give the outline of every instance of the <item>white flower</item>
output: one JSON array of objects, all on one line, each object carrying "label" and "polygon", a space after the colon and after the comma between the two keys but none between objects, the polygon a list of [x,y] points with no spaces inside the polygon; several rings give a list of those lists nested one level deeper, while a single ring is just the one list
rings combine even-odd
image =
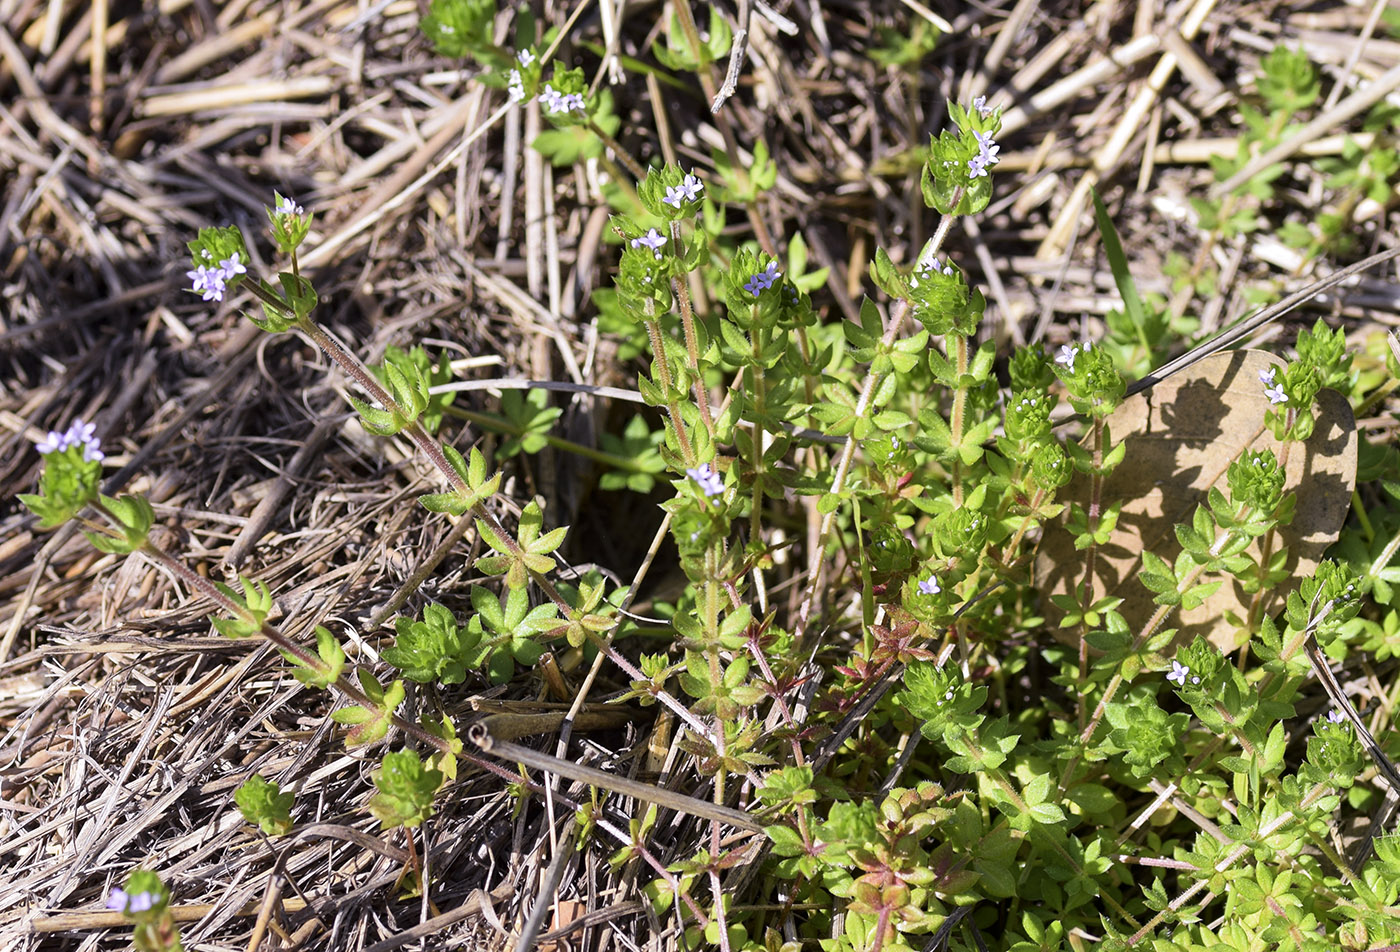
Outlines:
[{"label": "white flower", "polygon": [[547,83],[537,98],[547,109],[552,114],[564,111],[563,100],[563,94],[553,88],[552,84]]},{"label": "white flower", "polygon": [[1067,372],[1073,373],[1075,360],[1079,352],[1077,347],[1073,347],[1069,345],[1062,345],[1053,361],[1066,367]]},{"label": "white flower", "polygon": [[1327,720],[1332,723],[1339,724],[1346,722],[1347,718],[1340,709],[1334,708],[1327,712]]},{"label": "white flower", "polygon": [[279,200],[273,210],[274,214],[300,216],[304,210],[291,199],[285,196],[279,196]]},{"label": "white flower", "polygon": [[919,581],[918,584],[918,589],[921,594],[928,595],[939,594],[942,590],[935,575],[931,575],[928,579]]},{"label": "white flower", "polygon": [[981,117],[985,118],[992,112],[986,105],[986,95],[976,97],[973,101],[973,107]]},{"label": "white flower", "polygon": [[1280,385],[1276,385],[1265,390],[1265,394],[1271,405],[1276,405],[1286,403],[1288,399],[1287,394]]},{"label": "white flower", "polygon": [[721,494],[724,489],[723,478],[717,473],[713,471],[709,463],[703,463],[699,467],[687,468],[686,472],[687,476],[696,482],[706,497],[710,497]]},{"label": "white flower", "polygon": [[[1182,686],[1186,683],[1186,679],[1190,673],[1190,669],[1179,661],[1175,660],[1172,663],[1172,669],[1167,675],[1167,680],[1172,681]],[[1198,683],[1198,678],[1197,681],[1192,683]]]},{"label": "white flower", "polygon": [[1258,371],[1258,376],[1261,383],[1266,387],[1271,387],[1275,385],[1275,378],[1277,367],[1271,364],[1267,369]]},{"label": "white flower", "polygon": [[508,92],[509,100],[513,103],[522,101],[525,97],[525,92],[521,76],[518,69],[513,69],[509,71]]},{"label": "white flower", "polygon": [[522,67],[527,67],[535,61],[536,57],[532,50],[528,48],[518,51],[516,59]]},{"label": "white flower", "polygon": [[995,142],[991,134],[974,130],[973,134],[979,146],[979,153],[984,159],[988,165],[995,165],[999,160],[998,156],[999,146]]}]

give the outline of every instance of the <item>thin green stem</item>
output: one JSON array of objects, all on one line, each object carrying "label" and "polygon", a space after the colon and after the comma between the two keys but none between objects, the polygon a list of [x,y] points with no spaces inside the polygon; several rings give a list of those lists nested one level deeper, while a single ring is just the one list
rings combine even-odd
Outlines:
[{"label": "thin green stem", "polygon": [[[795,643],[801,644],[820,590],[821,576],[827,539],[830,535],[835,522],[836,512],[834,508],[823,516],[812,550],[809,554],[808,575],[808,587],[799,610],[794,630]],[[839,456],[832,477],[830,494],[838,495],[845,489],[858,440],[848,439]],[[855,408],[855,416],[861,419],[872,411],[874,397],[888,375],[872,373],[867,376]],[[904,328],[909,312],[908,301],[900,300],[895,305],[888,328],[882,338],[882,346],[887,347],[897,340]],[[943,217],[926,253],[930,256],[936,255],[948,233],[954,216],[950,214]],[[952,207],[956,208],[962,194],[955,194]]]},{"label": "thin green stem", "polygon": [[[674,397],[674,385],[664,344],[664,339],[659,322],[654,316],[644,321],[655,358],[655,364],[659,378],[658,382],[666,396],[666,409],[683,459],[688,467],[696,466],[695,453],[685,429],[678,401]],[[655,306],[649,299],[647,303],[649,311]]]},{"label": "thin green stem", "polygon": [[[673,278],[672,286],[679,308],[690,370],[694,376],[694,391],[702,422],[712,438],[714,425],[704,378],[699,363],[699,348],[691,302],[687,283],[679,278]],[[670,229],[673,248],[680,249],[682,239],[679,221],[671,221]]]},{"label": "thin green stem", "polygon": [[[639,181],[646,177],[646,171],[617,140],[604,130],[590,116],[587,128],[599,138],[607,149],[611,150],[633,178]],[[636,197],[635,190],[625,181],[620,183],[626,188],[632,189],[632,198]]]}]

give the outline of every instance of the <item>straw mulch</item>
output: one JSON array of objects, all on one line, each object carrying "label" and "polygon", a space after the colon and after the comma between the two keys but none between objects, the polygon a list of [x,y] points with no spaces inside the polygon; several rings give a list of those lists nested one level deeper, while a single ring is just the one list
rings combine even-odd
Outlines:
[{"label": "straw mulch", "polygon": [[[479,543],[411,502],[436,484],[417,460],[349,423],[341,375],[302,339],[264,336],[240,316],[247,299],[212,307],[184,289],[185,244],[201,226],[235,222],[259,236],[274,187],[317,214],[305,262],[321,295],[320,319],[367,361],[417,341],[449,352],[460,380],[520,377],[632,388],[637,372],[596,329],[589,297],[613,264],[596,164],[552,168],[526,145],[542,126],[536,105],[496,115],[504,95],[473,80],[474,66],[437,59],[418,34],[416,2],[163,0],[159,3],[0,1],[0,823],[0,948],[124,948],[130,933],[102,901],[135,865],[156,868],[173,890],[189,948],[375,948],[508,948],[533,914],[538,949],[676,948],[675,919],[650,920],[638,900],[649,871],[606,864],[613,843],[558,840],[568,812],[511,798],[499,778],[465,769],[416,844],[429,863],[430,899],[399,899],[392,888],[406,855],[402,834],[383,834],[363,808],[378,750],[345,752],[328,717],[328,696],[302,689],[267,647],[215,637],[205,605],[148,564],[98,555],[73,531],[40,534],[13,496],[33,488],[40,461],[31,443],[77,417],[95,421],[110,463],[107,491],[145,492],[157,506],[159,542],[219,580],[236,569],[266,581],[277,597],[279,623],[300,636],[325,623],[363,663],[373,663],[403,583],[441,548],[440,560],[406,611],[430,597],[461,608]],[[1185,307],[1219,327],[1248,309],[1240,288],[1266,280],[1287,291],[1307,283],[1281,245],[1257,235],[1203,251],[1186,199],[1209,188],[1208,158],[1235,154],[1235,109],[1260,56],[1280,40],[1302,45],[1322,68],[1329,110],[1400,62],[1397,43],[1371,38],[1366,8],[1205,2],[1170,4],[942,4],[955,28],[913,71],[876,65],[870,51],[928,28],[913,4],[797,1],[754,13],[739,86],[716,120],[699,88],[672,89],[600,61],[602,18],[623,15],[616,50],[647,59],[663,6],[614,0],[586,5],[559,54],[614,88],[626,146],[643,161],[667,155],[706,174],[725,121],[746,153],[761,137],[778,160],[778,183],[759,208],[780,246],[800,230],[829,283],[815,298],[829,321],[853,316],[876,245],[909,261],[934,224],[918,197],[917,150],[944,119],[944,102],[984,92],[1007,111],[993,207],[953,233],[951,253],[988,292],[991,332],[1004,342],[1062,341],[1099,332],[1098,316],[1118,301],[1085,204],[1087,182],[1107,196],[1145,291],[1172,293],[1160,269],[1166,253],[1206,254],[1222,273],[1222,291]],[[597,491],[594,465],[552,450],[506,464],[510,499],[543,498],[550,523],[575,526],[565,557],[631,580],[660,521],[655,499]],[[570,757],[624,775],[642,769],[656,709],[628,709],[608,731],[576,733]],[[230,794],[255,769],[297,791],[297,832],[272,843],[240,820]],[[473,681],[443,699],[462,725],[485,711],[564,709],[527,676],[501,690]],[[1345,116],[1296,143],[1279,219],[1307,209],[1318,178],[1298,156],[1338,153]],[[589,444],[633,415],[636,405],[561,395],[560,435]],[[1325,302],[1339,318],[1395,323],[1395,295],[1371,277]],[[661,826],[651,845],[670,862],[696,847],[694,823]],[[1356,255],[1381,248],[1395,222],[1375,207]],[[642,589],[643,605],[676,583],[664,549]],[[464,450],[484,434],[449,420],[446,436]],[[606,669],[586,709],[598,710],[620,680]],[[562,26],[573,9],[553,2],[535,6],[544,21]],[[486,391],[458,395],[459,406],[494,409]],[[614,797],[608,807],[624,819],[640,807]]]}]

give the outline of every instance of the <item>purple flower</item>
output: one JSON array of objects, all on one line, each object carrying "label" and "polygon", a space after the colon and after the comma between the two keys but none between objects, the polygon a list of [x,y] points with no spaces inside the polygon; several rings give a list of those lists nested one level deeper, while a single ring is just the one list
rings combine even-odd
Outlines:
[{"label": "purple flower", "polygon": [[55,452],[60,452],[67,448],[68,444],[66,434],[51,430],[45,439],[36,444],[36,448],[39,453],[45,455]]},{"label": "purple flower", "polygon": [[76,418],[64,436],[65,446],[83,445],[83,458],[85,462],[102,461],[105,457],[100,448],[100,441],[95,435],[95,424],[85,422],[80,418]]},{"label": "purple flower", "polygon": [[55,452],[62,452],[71,447],[83,446],[83,459],[88,462],[99,461],[105,458],[100,449],[100,441],[95,435],[95,425],[76,418],[66,432],[50,431],[45,439],[36,444],[36,450],[45,455]]},{"label": "purple flower", "polygon": [[644,247],[652,250],[657,260],[662,257],[660,249],[665,246],[667,239],[657,229],[652,228],[645,235],[632,239],[631,244],[632,248]]},{"label": "purple flower", "polygon": [[156,898],[152,893],[145,891],[131,895],[119,888],[113,887],[105,904],[108,909],[132,913],[148,911],[153,907]]},{"label": "purple flower", "polygon": [[686,469],[687,476],[696,482],[706,497],[711,497],[721,494],[725,488],[722,477],[712,469],[709,463],[703,463],[698,467]]},{"label": "purple flower", "polygon": [[999,162],[998,154],[999,148],[990,134],[974,130],[973,135],[978,144],[979,152],[968,161],[969,174],[972,179],[987,175],[986,169]]},{"label": "purple flower", "polygon": [[744,286],[745,290],[751,293],[754,297],[758,297],[761,291],[769,289],[780,275],[778,271],[776,262],[770,262],[764,271],[755,273]]},{"label": "purple flower", "polygon": [[992,112],[986,105],[986,95],[976,97],[973,101],[973,107],[981,117],[985,118]]},{"label": "purple flower", "polygon": [[1287,393],[1284,390],[1281,385],[1275,385],[1265,389],[1265,394],[1271,405],[1276,405],[1286,403],[1288,399]]},{"label": "purple flower", "polygon": [[994,140],[991,134],[974,130],[973,134],[979,146],[979,156],[983,158],[986,165],[995,165],[999,160],[998,156],[999,146]]},{"label": "purple flower", "polygon": [[192,280],[192,290],[201,294],[204,301],[222,301],[226,288],[225,277],[223,271],[217,268],[211,269],[204,265],[200,265],[196,270],[187,272],[187,276]]},{"label": "purple flower", "polygon": [[1327,720],[1332,723],[1337,724],[1345,723],[1347,719],[1344,713],[1340,709],[1334,708],[1327,712]]},{"label": "purple flower", "polygon": [[566,94],[554,89],[552,84],[546,84],[543,91],[538,98],[546,107],[550,114],[565,113],[576,110],[582,112],[585,108],[585,100],[580,94],[572,93]]},{"label": "purple flower", "polygon": [[204,281],[201,298],[205,301],[222,301],[226,290],[226,282],[222,271],[216,269],[207,271],[204,277]]},{"label": "purple flower", "polygon": [[1258,371],[1258,376],[1261,383],[1266,387],[1271,387],[1275,385],[1275,377],[1277,370],[1277,366],[1271,365],[1267,369]]},{"label": "purple flower", "polygon": [[1172,669],[1167,675],[1167,680],[1172,681],[1183,687],[1186,682],[1187,678],[1190,673],[1190,669],[1179,661],[1175,660],[1172,663]]},{"label": "purple flower", "polygon": [[230,280],[237,275],[246,274],[247,270],[240,260],[240,253],[234,251],[229,258],[220,262],[220,268],[225,280]]},{"label": "purple flower", "polygon": [[79,443],[94,442],[95,424],[85,422],[80,418],[76,418],[65,435],[69,446]]},{"label": "purple flower", "polygon": [[924,595],[931,595],[940,593],[942,590],[935,575],[931,575],[928,579],[919,581],[917,586],[920,593]]},{"label": "purple flower", "polygon": [[667,187],[663,202],[679,209],[683,203],[696,200],[704,189],[700,180],[693,174],[687,174],[679,185]]},{"label": "purple flower", "polygon": [[187,271],[187,276],[191,281],[191,289],[197,293],[204,291],[208,281],[210,273],[210,269],[204,265],[199,265],[195,270]]}]

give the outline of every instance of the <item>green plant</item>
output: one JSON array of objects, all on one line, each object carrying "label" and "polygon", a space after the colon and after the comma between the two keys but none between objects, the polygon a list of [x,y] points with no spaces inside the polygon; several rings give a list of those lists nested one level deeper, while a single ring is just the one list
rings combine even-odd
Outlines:
[{"label": "green plant", "polygon": [[[855,320],[831,319],[812,303],[805,240],[738,239],[723,226],[726,204],[752,213],[778,181],[767,147],[714,153],[712,174],[662,163],[645,170],[612,138],[620,122],[575,70],[541,64],[530,47],[506,59],[512,99],[537,98],[555,128],[534,146],[557,163],[595,156],[611,173],[612,231],[622,245],[606,312],[646,362],[636,387],[649,409],[607,446],[637,468],[606,488],[674,489],[662,506],[683,587],[644,644],[620,623],[632,593],[594,573],[560,576],[567,527],[551,528],[534,500],[507,517],[499,463],[545,446],[558,414],[538,391],[507,391],[495,422],[509,436],[496,459],[447,444],[451,408],[430,391],[447,373],[421,350],[391,350],[380,368],[368,368],[317,323],[318,294],[296,260],[310,217],[280,194],[269,212],[273,242],[290,261],[275,283],[247,274],[247,240],[238,228],[204,229],[192,244],[192,290],[212,302],[242,287],[256,298],[264,331],[300,334],[325,350],[359,388],[347,398],[367,431],[412,446],[440,484],[417,498],[424,518],[467,518],[483,546],[462,610],[432,602],[398,619],[381,659],[403,676],[390,679],[324,625],[273,622],[271,591],[258,579],[215,585],[150,539],[152,508],[138,497],[101,496],[102,451],[81,421],[45,441],[39,492],[22,499],[47,528],[78,519],[101,550],[149,558],[218,606],[217,632],[275,643],[302,684],[348,702],[330,713],[345,742],[380,756],[367,809],[409,842],[451,790],[459,757],[508,780],[522,812],[538,794],[572,807],[584,849],[594,837],[687,942],[749,951],[807,943],[831,952],[948,948],[1077,948],[1091,934],[1106,948],[1321,948],[1337,934],[1353,947],[1395,944],[1400,848],[1381,838],[1368,862],[1352,862],[1334,843],[1331,814],[1374,807],[1369,771],[1386,778],[1391,736],[1375,743],[1344,695],[1333,718],[1302,714],[1319,657],[1396,653],[1397,451],[1379,443],[1361,450],[1367,498],[1317,517],[1302,473],[1333,475],[1339,499],[1359,493],[1352,409],[1375,405],[1400,367],[1384,354],[1353,362],[1344,338],[1322,323],[1298,335],[1294,360],[1241,351],[1181,375],[1205,421],[1187,415],[1188,401],[1129,397],[1127,385],[1177,345],[1189,326],[1139,294],[1105,209],[1099,226],[1124,305],[1104,342],[1002,351],[982,330],[986,299],[944,250],[951,229],[991,204],[1001,112],[954,103],[921,168],[920,193],[939,225],[911,262],[878,248]],[[584,804],[494,762],[540,751],[513,751],[478,722],[467,753],[441,696],[462,683],[510,683],[552,648],[593,655],[639,707],[667,711],[695,797],[559,760],[559,773],[649,802],[621,826],[596,793]],[[1267,59],[1257,146],[1277,138],[1317,93],[1305,60],[1281,53]],[[492,61],[489,4],[434,2],[423,26],[441,52]],[[705,70],[729,42],[714,24],[705,43],[681,7],[655,57],[671,70]],[[276,834],[291,821],[286,795],[257,776],[235,795],[245,818]],[[125,905],[169,945],[168,893],[133,873]],[[1150,471],[1152,486],[1131,482],[1149,443],[1207,443],[1209,458]],[[1232,237],[1258,224],[1242,199],[1203,209],[1213,231]],[[1186,492],[1180,508],[1140,509],[1161,485]],[[689,815],[667,828],[666,860],[656,817],[662,809]],[[1052,421],[1072,414],[1083,439],[1062,437]],[[1342,538],[1333,561],[1310,548]],[[1249,426],[1224,426],[1229,412],[1246,413]]]}]

